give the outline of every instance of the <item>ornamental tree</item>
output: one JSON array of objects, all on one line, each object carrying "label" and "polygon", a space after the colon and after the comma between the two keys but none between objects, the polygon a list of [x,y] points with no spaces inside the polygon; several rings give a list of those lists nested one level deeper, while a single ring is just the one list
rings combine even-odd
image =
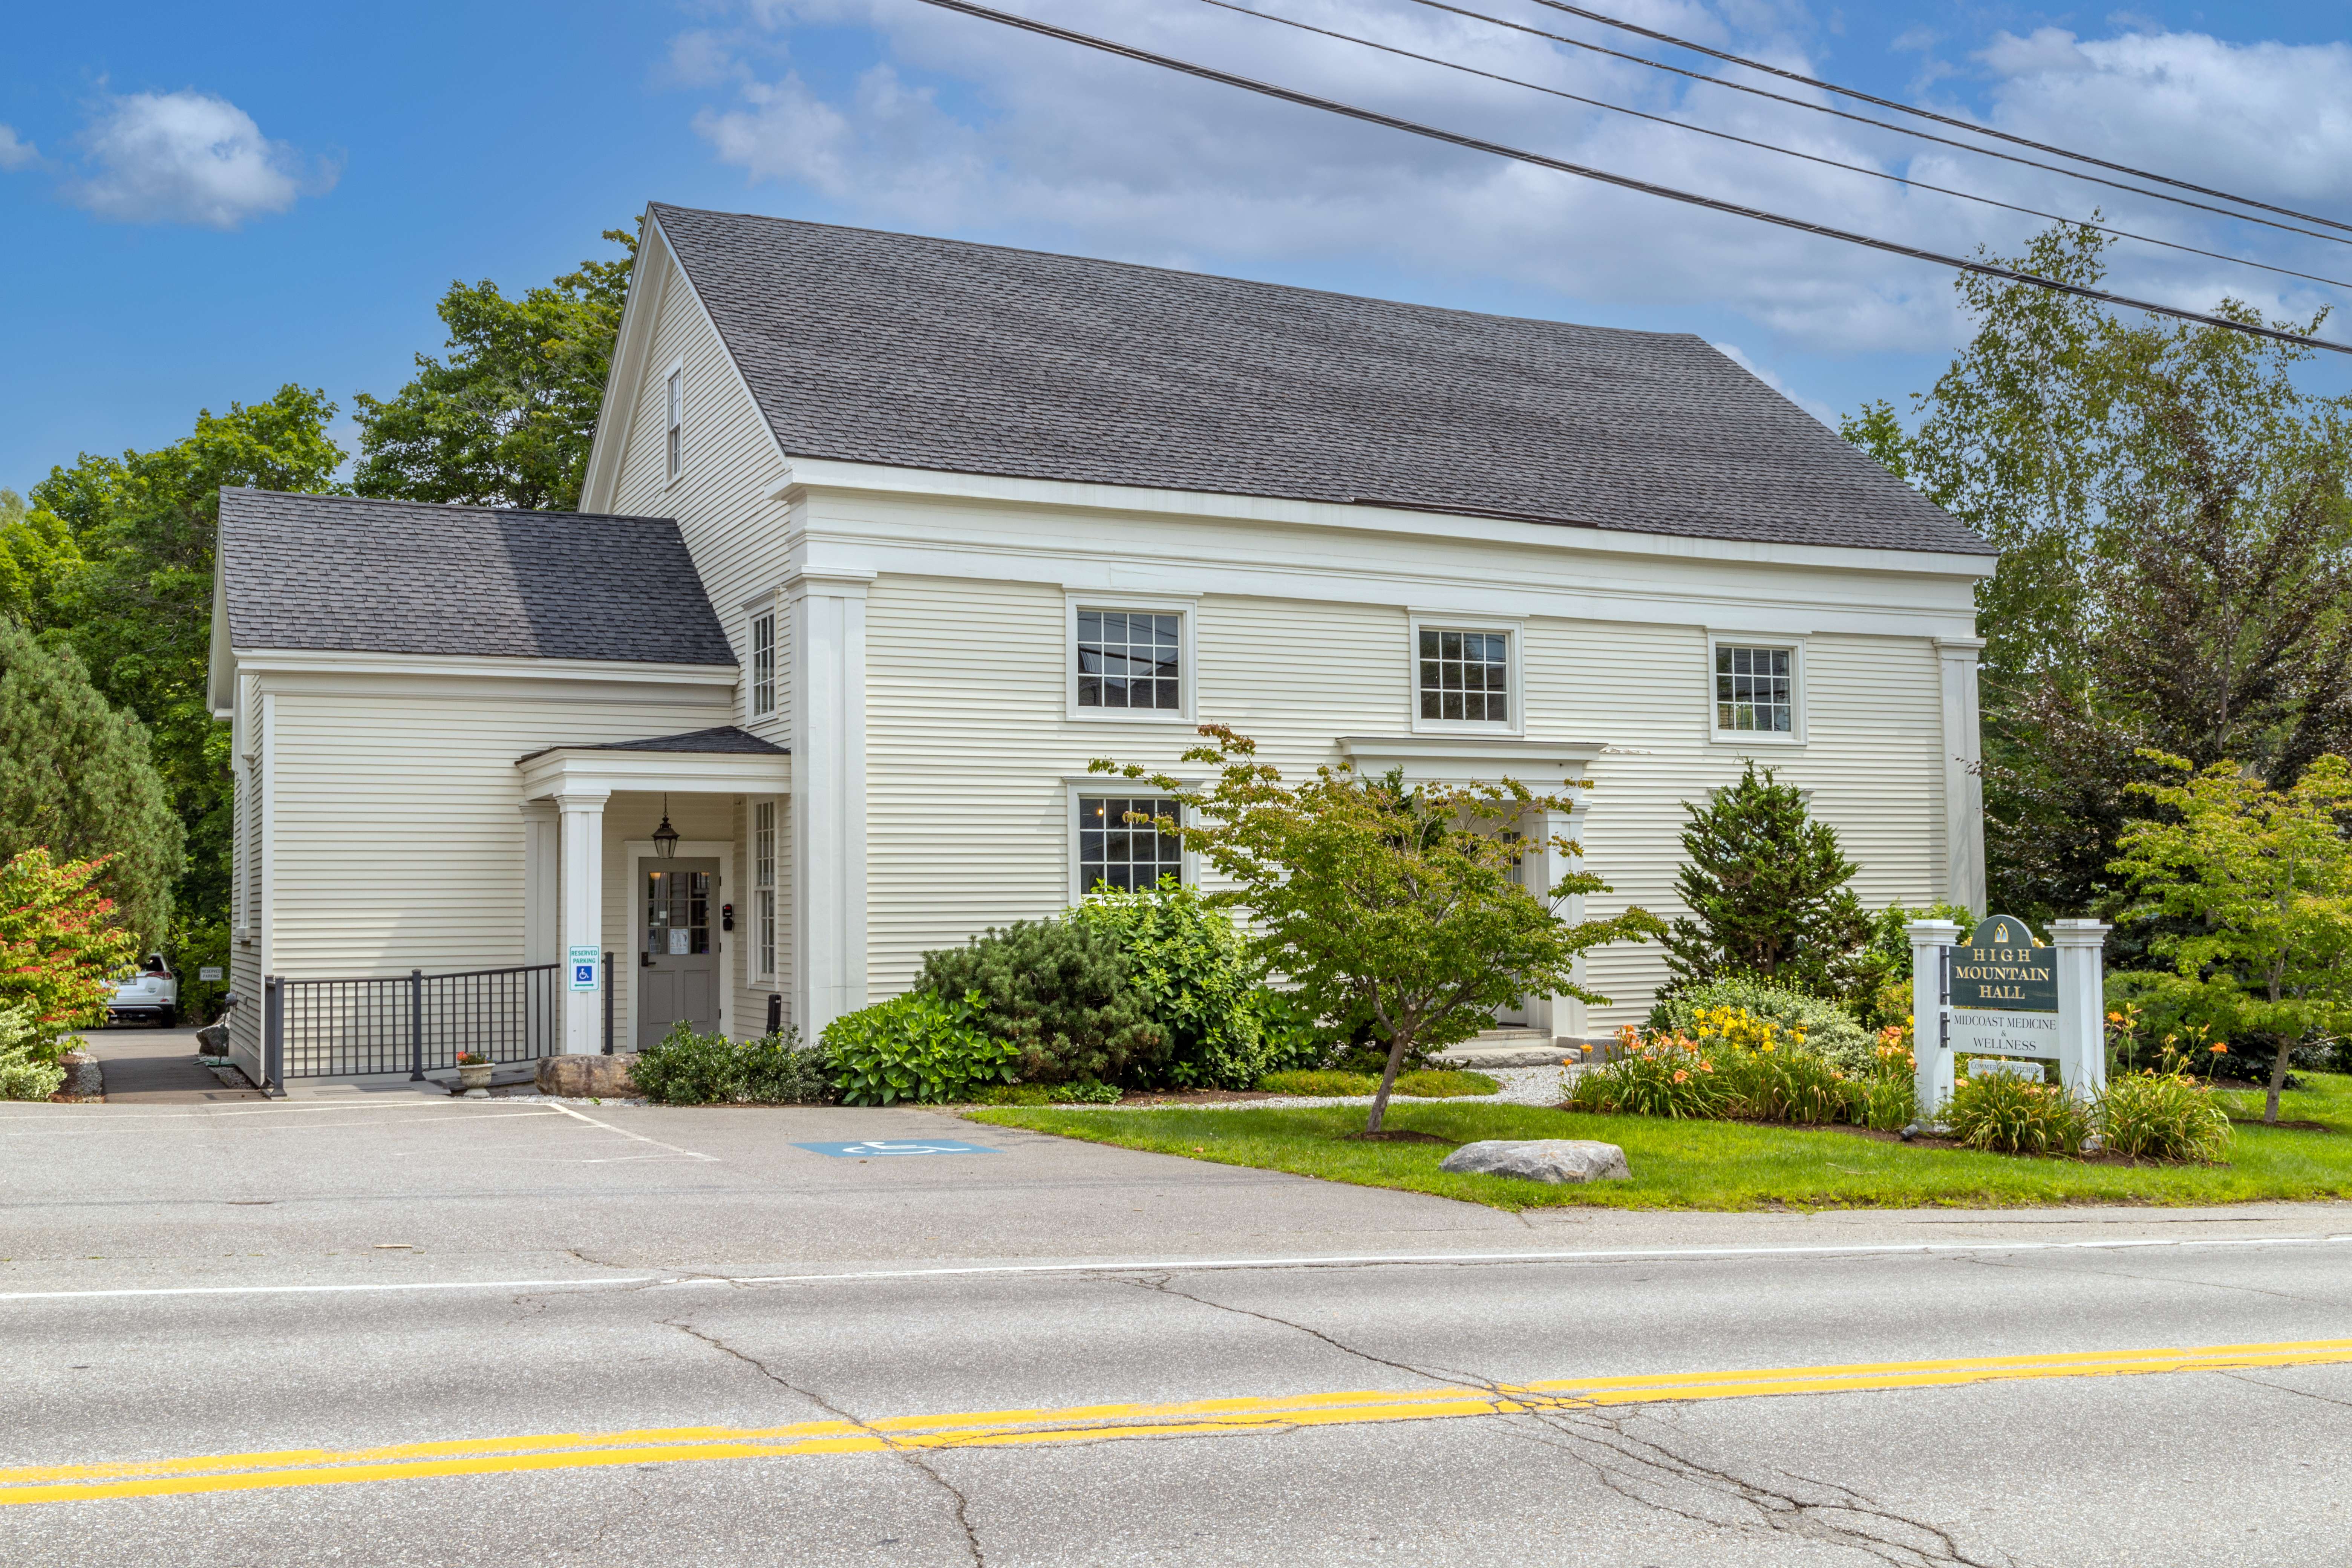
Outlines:
[{"label": "ornamental tree", "polygon": [[2275,789],[2229,762],[2197,771],[2182,758],[2147,751],[2146,759],[2182,777],[2179,784],[2133,784],[2170,819],[2135,821],[2122,835],[2123,856],[2110,866],[2135,885],[2140,900],[2125,918],[2174,917],[2151,942],[2151,952],[2174,963],[2168,988],[2209,1010],[2235,1034],[2267,1037],[2274,1045],[2263,1121],[2276,1122],[2292,1045],[2313,1031],[2338,1031],[2352,1014],[2352,851],[2338,826],[2352,810],[2352,764],[2334,754],[2319,756],[2291,789]]},{"label": "ornamental tree", "polygon": [[1777,784],[1773,769],[1759,770],[1751,759],[1738,784],[1717,792],[1705,806],[1684,803],[1689,821],[1681,837],[1687,858],[1676,880],[1676,890],[1690,913],[1675,921],[1665,944],[1674,990],[1735,975],[1754,975],[1790,988],[1834,998],[1861,976],[1855,955],[1872,935],[1871,921],[1847,884],[1858,868],[1843,857],[1832,828],[1810,819],[1800,790]]},{"label": "ornamental tree", "polygon": [[[1562,994],[1607,1005],[1572,978],[1578,955],[1605,942],[1664,934],[1660,922],[1641,909],[1568,925],[1558,911],[1568,897],[1610,890],[1595,875],[1574,870],[1546,889],[1523,888],[1517,872],[1528,845],[1516,837],[1530,813],[1570,811],[1566,795],[1537,794],[1507,777],[1494,784],[1406,786],[1399,774],[1367,780],[1344,764],[1318,766],[1312,778],[1294,783],[1255,757],[1255,742],[1223,725],[1204,725],[1182,760],[1215,767],[1215,781],[1203,788],[1139,766],[1095,759],[1089,770],[1144,781],[1184,807],[1184,819],[1130,817],[1181,837],[1234,885],[1208,899],[1248,910],[1258,959],[1286,976],[1305,1005],[1324,1020],[1369,1015],[1389,1050],[1365,1131],[1379,1133],[1400,1066],[1412,1048],[1443,1048],[1492,1026],[1496,1010],[1530,994]],[[1573,839],[1554,837],[1549,845],[1567,858],[1580,853]]]},{"label": "ornamental tree", "polygon": [[56,862],[43,847],[20,852],[0,868],[0,1008],[29,1006],[37,1040],[47,1047],[67,1031],[101,1017],[110,991],[109,980],[136,954],[135,935],[119,923],[114,904],[96,886],[105,865],[102,860]]}]

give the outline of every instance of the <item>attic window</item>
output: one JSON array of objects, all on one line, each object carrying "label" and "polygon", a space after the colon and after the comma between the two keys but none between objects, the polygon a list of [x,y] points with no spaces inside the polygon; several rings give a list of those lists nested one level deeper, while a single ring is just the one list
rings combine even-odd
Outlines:
[{"label": "attic window", "polygon": [[676,480],[682,471],[682,445],[683,423],[682,367],[673,369],[666,380],[666,444],[667,478]]}]

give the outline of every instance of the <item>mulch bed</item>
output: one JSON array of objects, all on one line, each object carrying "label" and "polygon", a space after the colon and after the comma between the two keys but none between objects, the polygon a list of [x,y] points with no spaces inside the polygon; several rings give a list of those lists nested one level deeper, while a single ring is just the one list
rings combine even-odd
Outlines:
[{"label": "mulch bed", "polygon": [[1435,1144],[1449,1147],[1460,1147],[1460,1142],[1421,1131],[1405,1130],[1385,1130],[1379,1131],[1360,1131],[1345,1135],[1339,1141]]},{"label": "mulch bed", "polygon": [[[1724,1118],[1717,1119],[1748,1125],[1834,1132],[1881,1142],[1906,1143],[1915,1148],[1960,1150],[1969,1147],[1958,1140],[1938,1135],[1920,1134],[1906,1140],[1899,1133],[1842,1123],[1798,1123],[1757,1119]],[[2104,1150],[2091,1154],[2016,1155],[2009,1157],[2062,1159],[2075,1163],[2152,1168],[2196,1164],[2200,1162],[2166,1160],[2129,1155]],[[2281,1126],[2314,1126],[2318,1124],[2280,1122]],[[1574,1109],[1564,1102],[1553,1109],[1567,1110]]]},{"label": "mulch bed", "polygon": [[2292,1120],[2283,1119],[2274,1123],[2266,1123],[2259,1117],[2230,1117],[2230,1121],[2235,1125],[2271,1126],[2283,1129],[2326,1133],[2338,1132],[2337,1128],[2308,1120]]}]

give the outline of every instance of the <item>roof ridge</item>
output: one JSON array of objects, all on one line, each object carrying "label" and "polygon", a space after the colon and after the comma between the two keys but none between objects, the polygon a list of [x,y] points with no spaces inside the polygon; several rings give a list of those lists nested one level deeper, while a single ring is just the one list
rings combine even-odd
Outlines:
[{"label": "roof ridge", "polygon": [[1244,287],[1493,321],[1511,321],[1627,337],[1711,343],[1700,333],[1593,325],[1553,317],[1526,316],[1433,304],[1241,277],[1234,274],[996,243],[772,215],[693,207],[649,201],[649,210],[747,220],[982,250],[1241,285]]},{"label": "roof ridge", "polygon": [[676,527],[677,519],[652,514],[594,512],[569,510],[492,506],[468,502],[416,500],[409,498],[361,496],[339,491],[291,491],[225,484],[217,488],[223,496],[238,495],[374,505],[432,508],[446,511],[524,517],[593,519],[622,521],[659,523]]}]

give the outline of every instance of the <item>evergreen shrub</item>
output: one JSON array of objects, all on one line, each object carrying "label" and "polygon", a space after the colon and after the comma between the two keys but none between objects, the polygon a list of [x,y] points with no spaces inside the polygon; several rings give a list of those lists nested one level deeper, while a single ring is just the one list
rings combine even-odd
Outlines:
[{"label": "evergreen shrub", "polygon": [[833,1070],[835,1087],[843,1104],[886,1105],[898,1102],[965,1103],[985,1085],[1013,1083],[1020,1053],[1013,1044],[992,1035],[981,1021],[981,997],[971,994],[951,1002],[919,989],[836,1018],[825,1026],[822,1039]]},{"label": "evergreen shrub", "polygon": [[1859,868],[1843,856],[1834,829],[1810,818],[1800,789],[1777,784],[1774,770],[1748,762],[1739,781],[1716,792],[1705,805],[1684,803],[1688,821],[1681,836],[1686,859],[1676,879],[1676,893],[1690,913],[1674,921],[1664,943],[1674,991],[1742,973],[1825,996],[1844,994],[1867,968],[1859,952],[1871,935],[1871,921],[1847,884]]},{"label": "evergreen shrub", "polygon": [[1122,1099],[1122,1090],[1116,1086],[1092,1081],[1081,1081],[1055,1086],[1024,1083],[985,1085],[972,1092],[971,1103],[989,1106],[1037,1106],[1076,1104],[1115,1104]]},{"label": "evergreen shrub", "polygon": [[1229,918],[1170,876],[1155,886],[1129,891],[1102,889],[1068,914],[1069,923],[1110,936],[1118,945],[1127,979],[1150,1016],[1167,1034],[1165,1051],[1150,1087],[1246,1089],[1265,1074],[1307,1064],[1321,1055],[1313,1029],[1265,985],[1263,969]]},{"label": "evergreen shrub", "polygon": [[1156,1081],[1170,1056],[1170,1031],[1153,1018],[1143,993],[1131,982],[1118,933],[1111,925],[1074,919],[1049,919],[992,928],[963,947],[926,952],[918,989],[936,998],[975,998],[972,1027],[1014,1047],[1017,1069],[1007,1078],[1045,1084],[1086,1080],[1139,1086]]},{"label": "evergreen shrub", "polygon": [[632,1079],[650,1101],[674,1105],[751,1103],[827,1103],[835,1098],[833,1068],[823,1047],[801,1043],[796,1028],[740,1042],[719,1034],[702,1034],[680,1021],[658,1042],[640,1053],[631,1069]]}]

